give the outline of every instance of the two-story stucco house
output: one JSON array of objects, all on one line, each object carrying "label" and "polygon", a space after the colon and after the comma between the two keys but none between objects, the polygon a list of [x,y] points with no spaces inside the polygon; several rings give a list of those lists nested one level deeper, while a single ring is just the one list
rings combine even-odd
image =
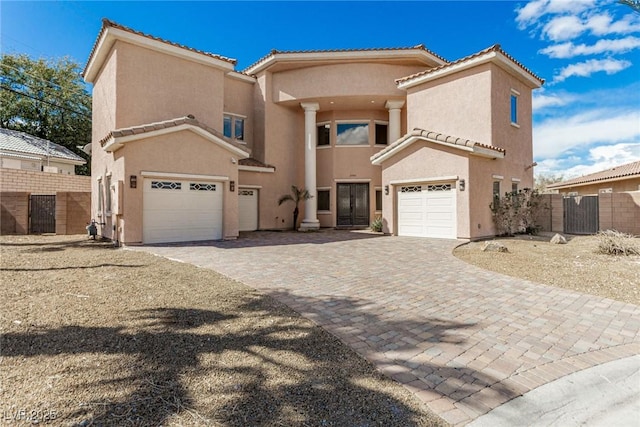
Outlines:
[{"label": "two-story stucco house", "polygon": [[451,63],[420,45],[408,48],[285,52],[274,50],[243,71],[235,71],[235,60],[172,43],[105,20],[83,74],[93,86],[92,210],[103,235],[127,244],[237,238],[239,231],[292,228],[291,206],[277,204],[279,197],[289,193],[291,185],[306,188],[314,197],[303,204],[301,230],[323,227],[367,227],[375,217],[382,217],[385,232],[398,235],[474,239],[495,234],[489,206],[494,194],[533,186],[531,92],[544,82],[496,45]]}]

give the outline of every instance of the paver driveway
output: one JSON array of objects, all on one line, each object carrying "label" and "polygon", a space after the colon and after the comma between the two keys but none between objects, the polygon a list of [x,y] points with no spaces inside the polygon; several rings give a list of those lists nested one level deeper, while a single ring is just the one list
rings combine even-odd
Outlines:
[{"label": "paver driveway", "polygon": [[640,307],[611,300],[532,283],[479,269],[455,258],[451,253],[458,241],[384,236],[324,229],[319,233],[259,232],[244,234],[236,241],[145,247],[140,249],[215,270],[275,297],[336,335],[385,373],[402,383],[447,421],[455,425],[463,425],[505,402],[539,386],[573,372],[610,361],[640,353]]}]

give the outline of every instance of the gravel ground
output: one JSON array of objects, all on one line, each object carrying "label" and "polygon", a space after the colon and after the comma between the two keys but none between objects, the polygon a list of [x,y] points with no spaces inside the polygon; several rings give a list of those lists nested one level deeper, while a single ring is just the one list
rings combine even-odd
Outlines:
[{"label": "gravel ground", "polygon": [[175,426],[198,425],[246,426],[442,426],[446,424],[398,384],[384,376],[330,334],[269,297],[214,272],[135,251],[112,248],[109,243],[89,240],[84,236],[1,236],[0,302],[0,411],[1,421],[16,425],[37,421],[60,425]]},{"label": "gravel ground", "polygon": [[[511,238],[499,238],[494,240],[508,247],[509,253],[489,252],[480,251],[485,242],[472,242],[454,249],[454,255],[465,261],[485,269],[544,284],[609,298],[628,303],[640,305],[640,256],[613,256],[596,253],[599,239],[595,236],[567,236],[568,244],[552,244],[548,242],[554,234],[546,234],[542,236],[518,236]],[[636,238],[636,246],[640,248],[640,239]]]}]

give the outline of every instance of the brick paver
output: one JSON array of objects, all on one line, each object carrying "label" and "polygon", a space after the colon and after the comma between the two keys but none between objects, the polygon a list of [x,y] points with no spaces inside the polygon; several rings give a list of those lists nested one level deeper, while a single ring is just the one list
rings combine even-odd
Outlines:
[{"label": "brick paver", "polygon": [[271,295],[334,334],[392,378],[402,383],[435,412],[454,425],[463,425],[496,407],[532,389],[573,372],[610,361],[640,353],[640,307],[634,305],[538,284],[482,270],[457,259],[450,253],[459,241],[384,236],[343,231],[325,230],[317,233],[269,232],[244,233],[235,241],[145,247],[140,249],[215,270]]}]

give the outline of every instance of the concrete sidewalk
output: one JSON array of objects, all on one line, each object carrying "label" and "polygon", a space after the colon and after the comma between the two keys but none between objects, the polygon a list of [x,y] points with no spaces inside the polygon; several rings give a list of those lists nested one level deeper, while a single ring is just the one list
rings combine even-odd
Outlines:
[{"label": "concrete sidewalk", "polygon": [[319,233],[267,232],[244,233],[235,241],[144,247],[138,249],[216,270],[278,299],[334,334],[385,373],[403,384],[434,411],[454,425],[465,425],[505,403],[567,375],[613,361],[640,354],[640,306],[537,284],[479,269],[455,258],[450,251],[461,242],[449,240],[393,237],[323,229]]}]

